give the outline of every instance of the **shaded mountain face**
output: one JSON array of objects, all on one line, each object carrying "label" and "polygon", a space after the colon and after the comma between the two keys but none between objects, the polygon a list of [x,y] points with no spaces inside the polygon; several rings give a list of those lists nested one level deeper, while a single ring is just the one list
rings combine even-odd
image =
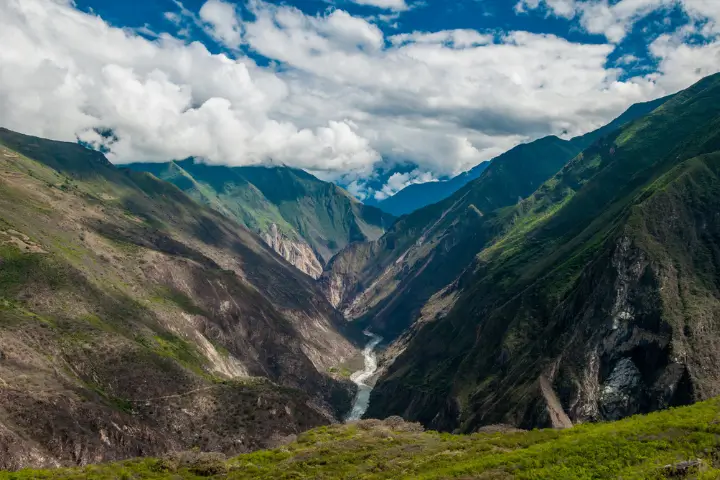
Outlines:
[{"label": "shaded mountain face", "polygon": [[499,232],[494,218],[530,195],[592,141],[645,114],[665,102],[666,98],[632,107],[609,125],[589,134],[568,141],[552,136],[518,146],[494,159],[477,179],[469,183],[445,200],[421,209],[399,219],[387,233],[377,241],[351,245],[332,260],[319,281],[328,299],[348,317],[369,325],[386,338],[394,338],[402,334],[418,319],[438,312],[422,312],[428,301],[456,279],[473,262],[475,257]]},{"label": "shaded mountain face", "polygon": [[[490,164],[490,162],[483,162],[472,169],[446,181],[433,182],[411,185],[392,196],[378,203],[377,206],[384,211],[396,216],[408,214],[426,206],[439,202],[449,197],[470,182],[480,177]],[[595,141],[625,124],[649,113],[672,97],[665,97],[652,101],[633,105],[619,117],[609,124],[599,129],[582,136],[574,138],[566,143],[567,152],[573,152],[567,160],[589,146]],[[530,142],[531,149],[521,146],[508,152],[527,155],[533,160],[539,158],[547,152],[542,151],[543,143]],[[534,150],[532,146],[539,146],[539,150]]]},{"label": "shaded mountain face", "polygon": [[287,167],[238,167],[212,166],[186,160],[161,164],[132,164],[127,166],[133,170],[147,172],[172,183],[196,200],[209,206],[255,231],[277,252],[296,267],[314,278],[319,277],[325,264],[338,252],[352,242],[372,241],[380,237],[393,222],[394,218],[378,209],[358,203],[349,193],[330,183],[322,181],[304,171]]},{"label": "shaded mountain face", "polygon": [[348,381],[332,378],[327,371],[358,352],[343,334],[344,320],[323,297],[311,279],[290,265],[253,233],[214,210],[194,202],[174,186],[145,173],[116,169],[100,154],[75,145],[27,137],[0,128],[0,468],[18,468],[24,465],[81,464],[198,447],[208,451],[242,452],[278,443],[285,436],[334,421],[349,409],[353,390]]},{"label": "shaded mountain face", "polygon": [[521,202],[491,211],[479,209],[474,229],[482,246],[467,269],[423,306],[421,320],[404,339],[396,360],[386,368],[373,393],[368,415],[400,414],[437,429],[470,432],[485,424],[507,423],[523,427],[566,426],[579,422],[614,419],[691,402],[720,394],[720,286],[720,75],[707,78],[658,107],[653,112],[597,140]]}]

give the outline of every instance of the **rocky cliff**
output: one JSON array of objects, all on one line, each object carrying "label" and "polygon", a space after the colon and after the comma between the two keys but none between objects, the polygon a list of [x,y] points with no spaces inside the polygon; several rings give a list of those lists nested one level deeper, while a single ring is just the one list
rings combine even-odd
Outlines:
[{"label": "rocky cliff", "polygon": [[294,240],[281,232],[276,224],[272,223],[269,227],[268,231],[263,234],[263,238],[269,246],[291,264],[303,272],[315,279],[319,278],[323,271],[323,267],[308,244],[302,241]]}]

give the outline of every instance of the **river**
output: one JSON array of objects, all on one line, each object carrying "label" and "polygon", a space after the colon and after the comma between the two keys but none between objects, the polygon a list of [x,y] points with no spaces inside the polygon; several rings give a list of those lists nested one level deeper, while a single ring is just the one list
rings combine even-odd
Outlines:
[{"label": "river", "polygon": [[353,421],[360,420],[368,408],[370,399],[370,394],[373,388],[365,382],[374,375],[377,369],[377,359],[375,349],[383,338],[368,331],[363,333],[370,338],[363,351],[364,363],[364,369],[354,372],[351,376],[351,380],[357,385],[358,389],[351,412],[347,416],[346,421]]}]

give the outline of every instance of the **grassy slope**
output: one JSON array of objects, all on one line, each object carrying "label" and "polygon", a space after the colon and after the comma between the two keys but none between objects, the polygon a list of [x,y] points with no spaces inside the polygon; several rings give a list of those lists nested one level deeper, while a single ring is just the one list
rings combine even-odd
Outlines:
[{"label": "grassy slope", "polygon": [[[324,427],[301,434],[296,442],[276,450],[258,452],[237,457],[225,462],[210,457],[203,461],[190,461],[184,466],[178,461],[148,459],[68,470],[37,470],[0,474],[1,480],[48,479],[192,479],[209,477],[235,479],[435,479],[451,478],[524,479],[588,479],[611,478],[636,479],[685,478],[720,479],[720,401],[712,400],[700,404],[626,419],[618,422],[581,425],[569,430],[506,431],[498,433],[478,433],[468,436],[422,432],[416,425],[390,421],[363,421],[355,425]],[[700,460],[698,467],[684,475],[672,475],[672,470],[663,467],[687,461]]]},{"label": "grassy slope", "polygon": [[[696,386],[707,385],[705,389],[683,394],[705,397],[718,393],[711,387],[714,371],[693,365],[702,359],[713,366],[717,361],[713,345],[717,335],[717,287],[700,280],[696,266],[703,262],[686,254],[666,256],[664,264],[654,257],[659,249],[647,249],[647,237],[664,249],[681,241],[685,230],[698,242],[690,254],[713,252],[718,238],[713,219],[713,206],[717,204],[715,173],[719,156],[693,157],[720,148],[720,76],[712,76],[678,95],[649,115],[594,144],[518,206],[498,211],[492,223],[501,236],[479,255],[475,270],[460,281],[465,291],[447,318],[424,327],[373,394],[376,407],[402,413],[413,402],[412,418],[439,419],[444,428],[461,427],[470,430],[486,422],[506,421],[532,425],[542,421],[536,381],[541,374],[552,376],[564,406],[576,419],[602,418],[588,392],[581,391],[581,382],[602,383],[620,359],[633,358],[645,377],[638,399],[640,409],[660,408],[675,400],[653,389],[667,387],[657,378],[685,368]],[[679,188],[683,191],[667,211],[657,206],[651,194],[657,180],[687,159],[689,165],[704,164],[697,178]],[[633,312],[634,318],[620,327],[622,334],[613,334],[612,319],[617,315],[615,298]],[[586,355],[600,350],[600,373],[587,372]],[[702,318],[693,317],[689,293],[709,307]],[[634,229],[644,219],[656,225],[651,232]],[[570,405],[584,402],[591,412],[573,411]],[[704,271],[715,278],[713,253]],[[685,209],[685,217],[671,216],[672,208]],[[626,286],[616,284],[618,275],[627,275]],[[644,217],[636,212],[652,208],[655,214]],[[691,177],[675,172],[678,182]],[[696,339],[706,336],[710,345]]]},{"label": "grassy slope", "polygon": [[330,183],[321,181],[303,171],[286,167],[265,168],[261,167],[239,167],[209,166],[188,160],[166,164],[132,164],[130,168],[151,173],[176,185],[188,194],[260,233],[268,232],[272,223],[276,224],[283,235],[292,240],[303,238],[323,262],[327,262],[333,255],[352,242],[377,239],[391,224],[394,218],[374,207],[367,207],[354,200],[348,193]]},{"label": "grassy slope", "polygon": [[267,200],[261,191],[242,176],[239,169],[210,166],[187,160],[186,161],[165,163],[140,163],[127,165],[131,169],[150,173],[175,185],[191,197],[227,215],[254,231],[268,232],[271,224],[275,223],[281,233],[294,240],[298,237],[292,226],[285,221],[277,207]]}]

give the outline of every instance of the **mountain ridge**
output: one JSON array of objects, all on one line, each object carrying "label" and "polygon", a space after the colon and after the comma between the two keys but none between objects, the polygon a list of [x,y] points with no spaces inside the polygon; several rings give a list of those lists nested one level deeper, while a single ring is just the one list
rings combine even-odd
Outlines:
[{"label": "mountain ridge", "polygon": [[103,155],[74,144],[45,140],[0,129],[0,452],[0,468],[14,469],[29,465],[73,465],[193,448],[239,453],[280,443],[283,437],[336,421],[350,408],[354,385],[329,371],[358,353],[343,318],[324,300],[311,278],[291,266],[253,233],[214,210],[196,203],[174,186],[148,174],[114,167]]},{"label": "mountain ridge", "polygon": [[[454,193],[470,182],[480,177],[493,160],[489,160],[446,181],[432,182],[409,185],[394,195],[378,203],[377,206],[387,212],[397,216],[405,215],[431,204],[440,202]],[[589,133],[567,140],[573,147],[578,149],[577,153],[586,148],[596,140],[618,128],[630,120],[645,115],[670,99],[672,94],[658,99],[633,105],[610,123]],[[535,142],[529,142],[518,146],[530,144]],[[500,158],[508,152],[497,157]]]},{"label": "mountain ridge", "polygon": [[181,161],[151,164],[145,163],[127,164],[126,168],[148,172],[175,185],[196,200],[206,204],[255,231],[278,253],[302,271],[315,278],[319,277],[325,264],[339,251],[349,243],[378,238],[393,221],[393,217],[375,208],[363,205],[342,189],[328,182],[323,182],[305,171],[284,166],[264,167],[231,167],[205,164],[191,159]]},{"label": "mountain ridge", "polygon": [[498,232],[469,268],[443,293],[454,297],[443,313],[420,324],[399,355],[386,369],[373,392],[369,414],[396,413],[438,429],[470,432],[488,423],[507,423],[523,427],[560,426],[557,411],[573,422],[609,420],[692,402],[718,394],[718,382],[712,367],[719,361],[712,346],[719,332],[713,328],[718,303],[713,256],[718,240],[716,214],[719,195],[720,141],[720,75],[714,75],[681,92],[649,114],[594,142],[525,200],[494,215],[492,230]]}]

